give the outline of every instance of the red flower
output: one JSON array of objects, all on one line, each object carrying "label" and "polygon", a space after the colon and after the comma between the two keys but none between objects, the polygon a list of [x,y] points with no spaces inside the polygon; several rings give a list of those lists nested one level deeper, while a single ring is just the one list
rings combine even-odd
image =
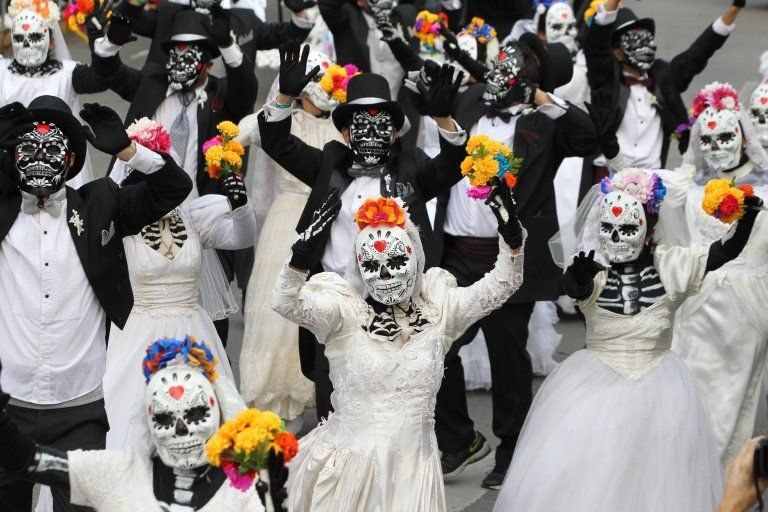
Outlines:
[{"label": "red flower", "polygon": [[741,207],[736,197],[731,194],[724,197],[721,203],[718,208],[718,217],[723,218],[727,218],[735,214],[740,211]]},{"label": "red flower", "polygon": [[514,175],[510,173],[506,173],[504,176],[507,186],[511,189],[515,187],[517,182],[517,177]]},{"label": "red flower", "polygon": [[282,452],[284,463],[287,463],[294,458],[298,451],[298,442],[294,434],[286,431],[280,433],[275,436],[275,442]]},{"label": "red flower", "polygon": [[743,184],[745,185],[741,185],[738,187],[745,195],[745,197],[750,197],[754,196],[754,190],[752,186],[748,184]]}]

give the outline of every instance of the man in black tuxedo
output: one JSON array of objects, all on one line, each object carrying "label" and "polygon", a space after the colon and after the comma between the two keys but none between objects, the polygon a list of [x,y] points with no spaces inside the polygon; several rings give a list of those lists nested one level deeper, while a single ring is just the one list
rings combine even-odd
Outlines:
[{"label": "man in black tuxedo", "polygon": [[[16,102],[0,109],[0,147],[2,151],[0,188],[0,331],[3,341],[2,387],[12,395],[7,410],[22,431],[41,443],[51,444],[60,449],[103,449],[108,428],[101,386],[106,360],[106,327],[110,321],[122,329],[134,304],[121,237],[138,234],[144,225],[156,221],[181,203],[193,187],[191,181],[170,156],[157,154],[130,141],[118,115],[109,108],[87,103],[79,115],[91,126],[83,128],[62,100],[52,96],[39,96],[26,108]],[[108,178],[97,179],[75,190],[64,184],[77,175],[85,162],[86,138],[96,148],[120,159],[145,176],[142,183],[121,188]],[[14,481],[5,473],[0,473],[0,510],[7,512],[27,512],[31,509],[32,485]],[[70,505],[67,497],[53,490],[55,512],[85,510]]]},{"label": "man in black tuxedo", "polygon": [[610,160],[619,155],[612,167],[636,167],[659,169],[665,166],[672,136],[679,137],[679,151],[684,153],[688,145],[688,113],[681,95],[689,86],[694,77],[703,71],[712,55],[722,47],[734,27],[734,23],[746,0],[734,0],[732,6],[697,38],[689,48],[669,61],[656,58],[655,21],[648,18],[640,19],[628,8],[618,8],[619,0],[609,0],[601,6],[586,34],[583,45],[587,63],[589,83],[592,91],[592,113],[601,135],[602,150]]},{"label": "man in black tuxedo", "polygon": [[[436,414],[436,435],[441,452],[444,478],[456,476],[468,465],[486,456],[491,451],[484,437],[476,431],[467,409],[463,368],[458,352],[461,346],[472,341],[480,328],[484,333],[491,365],[494,434],[500,439],[494,469],[483,481],[483,488],[499,489],[511,461],[515,445],[532,400],[532,366],[526,349],[529,320],[536,301],[556,299],[560,294],[561,271],[553,261],[547,242],[558,230],[553,178],[563,159],[572,156],[589,156],[598,147],[595,130],[588,114],[549,93],[572,79],[571,53],[560,43],[545,45],[533,34],[526,34],[518,41],[503,46],[487,76],[488,83],[473,84],[458,98],[453,115],[461,125],[470,127],[470,135],[484,134],[506,145],[522,163],[514,191],[520,219],[528,231],[523,285],[505,305],[476,324],[460,339],[456,341],[446,356],[444,380],[437,397]],[[444,223],[445,245],[441,266],[456,276],[459,286],[468,286],[480,279],[493,267],[498,251],[495,235],[498,223],[495,216],[485,214],[486,205],[467,196],[469,183],[465,178],[451,189]]]},{"label": "man in black tuxedo", "polygon": [[[431,228],[425,204],[461,179],[460,164],[465,156],[466,133],[450,118],[450,107],[456,95],[461,78],[453,80],[453,67],[445,66],[428,91],[424,91],[424,112],[434,118],[439,126],[441,153],[431,160],[419,149],[396,152],[395,140],[405,121],[405,115],[399,103],[391,100],[389,86],[382,76],[371,73],[358,75],[349,81],[346,103],[336,108],[332,114],[333,122],[349,145],[331,141],[321,150],[309,146],[291,134],[290,105],[320,68],[305,74],[309,47],[299,56],[299,43],[295,42],[281,52],[280,93],[275,102],[266,105],[258,117],[263,150],[282,167],[313,189],[296,229],[302,233],[310,224],[313,212],[319,208],[332,189],[337,189],[342,201],[342,209],[330,232],[331,236],[321,260],[322,266],[312,270],[345,273],[354,238],[352,217],[357,208],[367,199],[379,196],[400,197],[408,207],[411,219],[418,227],[426,255],[427,267],[439,263],[440,237]],[[313,336],[304,329],[300,333],[300,351],[303,373],[316,384],[318,418],[326,418],[331,409],[330,398],[332,387],[328,374],[328,362]]]}]

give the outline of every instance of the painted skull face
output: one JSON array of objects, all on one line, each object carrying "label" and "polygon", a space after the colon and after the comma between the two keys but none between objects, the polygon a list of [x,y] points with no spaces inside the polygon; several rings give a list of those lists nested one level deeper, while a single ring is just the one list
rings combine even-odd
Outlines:
[{"label": "painted skull face", "polygon": [[505,107],[506,100],[506,96],[518,81],[518,78],[525,66],[525,56],[521,48],[516,43],[511,43],[504,46],[499,53],[494,59],[492,67],[486,76],[487,83],[485,91],[483,95],[484,100],[498,107]]},{"label": "painted skull face", "polygon": [[718,172],[728,171],[738,166],[741,159],[743,136],[737,114],[733,111],[725,109],[718,111],[708,106],[697,119],[700,130],[700,148],[706,162],[711,169]]},{"label": "painted skull face", "polygon": [[192,0],[192,4],[197,10],[210,11],[211,8],[217,5],[221,4],[221,0]]},{"label": "painted skull face", "polygon": [[178,365],[164,368],[153,375],[147,385],[146,400],[151,439],[159,457],[166,466],[179,469],[192,469],[206,465],[205,444],[212,435],[219,430],[220,422],[220,411],[212,385],[199,370],[185,365]]},{"label": "painted skull face", "polygon": [[554,4],[548,9],[545,19],[545,32],[547,43],[562,43],[573,53],[577,52],[576,38],[577,34],[576,23],[576,18],[570,5],[564,2]]},{"label": "painted skull face", "polygon": [[50,46],[50,31],[42,17],[37,13],[25,10],[21,12],[13,19],[12,34],[12,45],[14,60],[20,65],[26,67],[36,67],[42,65],[47,59]]},{"label": "painted skull face", "polygon": [[42,196],[49,195],[57,191],[64,185],[69,168],[68,160],[69,150],[69,140],[55,124],[43,122],[34,122],[32,130],[24,134],[15,149],[15,158],[16,168],[19,174],[19,188],[36,196]]},{"label": "painted skull face", "polygon": [[391,114],[383,110],[372,108],[372,109],[356,111],[352,115],[349,131],[350,145],[353,156],[353,161],[363,166],[374,166],[383,164],[389,156],[395,130]]},{"label": "painted skull face", "polygon": [[619,37],[620,48],[631,66],[641,71],[648,71],[652,66],[655,60],[657,47],[654,34],[650,31],[646,29],[634,29],[626,32]]},{"label": "painted skull face", "polygon": [[405,230],[399,227],[367,226],[359,234],[356,241],[356,256],[363,279],[372,298],[381,304],[388,305],[398,304],[412,297],[415,288],[417,266],[411,239]]},{"label": "painted skull face", "polygon": [[204,54],[203,50],[197,45],[181,43],[172,47],[169,52],[169,59],[166,65],[169,81],[171,88],[178,91],[183,90],[190,90],[194,85],[203,70],[204,64],[203,60]]},{"label": "painted skull face", "polygon": [[370,9],[372,15],[377,18],[383,16],[388,17],[397,4],[397,0],[367,0],[368,5]]},{"label": "painted skull face", "polygon": [[762,83],[752,92],[750,103],[750,116],[753,124],[758,134],[761,143],[764,147],[768,147],[768,83]]},{"label": "painted skull face", "polygon": [[637,199],[624,191],[615,191],[607,194],[603,200],[601,213],[599,239],[603,252],[611,263],[623,263],[635,261],[640,255],[643,249],[647,230],[646,216],[642,203]]}]

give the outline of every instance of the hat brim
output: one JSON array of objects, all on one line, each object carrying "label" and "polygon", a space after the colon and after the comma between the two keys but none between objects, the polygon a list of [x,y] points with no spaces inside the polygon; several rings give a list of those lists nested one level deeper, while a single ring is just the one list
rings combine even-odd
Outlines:
[{"label": "hat brim", "polygon": [[642,18],[628,21],[615,27],[611,37],[613,47],[618,46],[619,38],[621,35],[631,30],[638,29],[646,29],[655,35],[655,21],[650,18]]},{"label": "hat brim", "polygon": [[534,53],[539,61],[539,65],[541,81],[538,85],[540,89],[546,92],[553,92],[556,87],[555,82],[552,59],[544,44],[536,34],[530,33],[525,33],[518,40],[528,46]]},{"label": "hat brim", "polygon": [[184,40],[171,38],[162,42],[160,46],[165,53],[169,53],[170,49],[177,44],[193,44],[199,46],[209,52],[212,58],[217,58],[220,54],[220,50],[212,40],[203,38]]},{"label": "hat brim", "polygon": [[75,160],[68,173],[67,180],[74,178],[81,170],[85,163],[87,152],[87,140],[85,136],[83,128],[79,120],[71,114],[58,110],[46,108],[30,108],[29,111],[32,117],[33,121],[43,121],[52,123],[59,127],[69,140],[70,150],[75,154]]},{"label": "hat brim", "polygon": [[380,100],[373,98],[369,99],[363,98],[339,106],[334,109],[331,116],[335,127],[340,131],[349,124],[349,120],[354,112],[363,110],[376,109],[385,110],[391,114],[395,128],[398,132],[402,129],[405,121],[405,114],[403,109],[399,103],[395,101]]}]

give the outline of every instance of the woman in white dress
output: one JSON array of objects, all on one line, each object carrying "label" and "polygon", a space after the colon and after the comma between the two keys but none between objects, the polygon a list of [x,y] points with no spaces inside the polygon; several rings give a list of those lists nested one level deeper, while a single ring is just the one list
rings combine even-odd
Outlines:
[{"label": "woman in white dress", "polygon": [[393,512],[398,511],[429,512],[446,510],[439,452],[434,431],[435,398],[442,379],[444,357],[452,342],[476,321],[502,305],[522,284],[523,245],[524,233],[517,219],[511,192],[504,184],[498,194],[504,204],[491,203],[499,219],[500,251],[494,270],[469,288],[457,288],[454,276],[436,267],[423,274],[424,258],[419,236],[397,199],[369,199],[361,206],[355,218],[361,230],[351,251],[346,280],[335,273],[320,273],[307,280],[307,271],[319,258],[342,202],[334,192],[313,218],[312,224],[294,245],[291,261],[283,270],[272,294],[273,308],[283,316],[311,330],[324,345],[334,386],[332,401],[335,413],[300,441],[299,453],[291,463],[289,482],[289,509],[295,512],[320,510]]},{"label": "woman in white dress", "polygon": [[[707,246],[671,247],[652,244],[653,230],[664,189],[657,175],[626,169],[602,184],[602,191],[589,194],[583,246],[591,250],[587,256],[581,251],[564,275],[564,287],[586,316],[588,346],[563,362],[547,379],[535,397],[494,511],[550,512],[560,510],[575,512],[698,512],[715,510],[722,491],[721,467],[706,411],[697,394],[695,381],[679,356],[671,351],[673,317],[681,302],[698,291],[705,276],[737,255],[746,243],[758,212],[750,206],[730,239]],[[762,202],[755,198],[755,208]]]}]

